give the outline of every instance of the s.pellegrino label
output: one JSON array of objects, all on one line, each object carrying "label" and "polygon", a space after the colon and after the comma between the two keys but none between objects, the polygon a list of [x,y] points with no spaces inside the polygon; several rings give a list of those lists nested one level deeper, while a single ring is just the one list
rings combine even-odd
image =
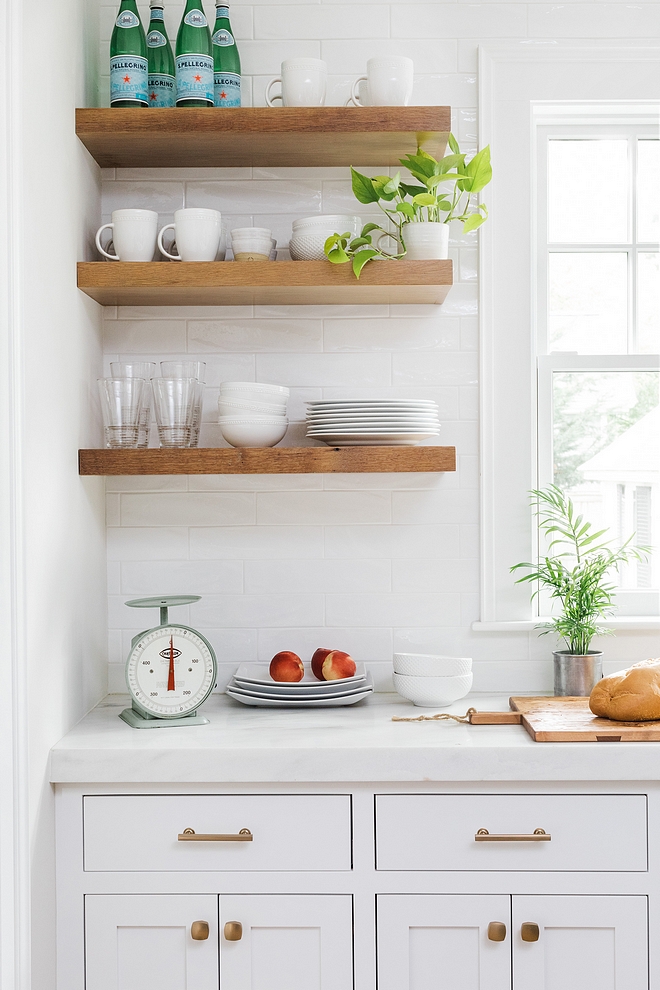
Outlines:
[{"label": "s.pellegrino label", "polygon": [[210,55],[187,54],[176,56],[176,72],[177,104],[186,101],[204,101],[195,105],[212,105],[214,96],[213,71],[213,59]]},{"label": "s.pellegrino label", "polygon": [[211,36],[201,0],[187,0],[177,36],[175,68],[176,74],[176,105],[196,107],[212,106],[214,101],[214,63]]},{"label": "s.pellegrino label", "polygon": [[149,106],[147,93],[148,85],[148,59],[143,57],[118,55],[110,58],[110,75],[111,105],[117,105],[128,106],[132,105]]},{"label": "s.pellegrino label", "polygon": [[223,4],[216,3],[216,20],[212,37],[214,66],[214,106],[228,108],[241,106],[241,68],[239,52],[233,34],[229,18],[229,7]]},{"label": "s.pellegrino label", "polygon": [[148,94],[149,106],[155,108],[174,107],[176,103],[176,84],[174,55],[168,38],[163,15],[163,7],[159,6],[152,0],[151,7],[151,19],[146,40],[147,44],[149,68],[148,79]]},{"label": "s.pellegrino label", "polygon": [[146,39],[135,0],[121,0],[121,6],[115,22],[110,44],[110,101],[112,107],[140,107],[149,105],[147,96],[148,82],[148,63]]}]

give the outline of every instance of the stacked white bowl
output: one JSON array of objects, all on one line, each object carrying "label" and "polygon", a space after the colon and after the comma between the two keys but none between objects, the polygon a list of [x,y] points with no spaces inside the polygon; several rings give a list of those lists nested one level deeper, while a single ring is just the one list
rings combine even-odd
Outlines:
[{"label": "stacked white bowl", "polygon": [[289,249],[292,260],[299,261],[310,261],[325,260],[324,245],[327,239],[334,233],[341,234],[349,232],[355,237],[359,234],[363,226],[360,217],[349,215],[320,215],[294,220],[292,224],[292,236],[289,243]]},{"label": "stacked white bowl", "polygon": [[221,384],[218,402],[219,422],[223,436],[228,443],[235,447],[272,447],[281,441],[285,435],[288,425],[287,412],[288,388],[278,385],[244,382],[226,382]]},{"label": "stacked white bowl", "polygon": [[400,695],[420,707],[436,707],[449,704],[462,698],[469,693],[473,683],[472,662],[471,658],[460,658],[437,655],[431,655],[404,653],[394,653],[393,658],[394,673],[393,677],[395,689]]}]

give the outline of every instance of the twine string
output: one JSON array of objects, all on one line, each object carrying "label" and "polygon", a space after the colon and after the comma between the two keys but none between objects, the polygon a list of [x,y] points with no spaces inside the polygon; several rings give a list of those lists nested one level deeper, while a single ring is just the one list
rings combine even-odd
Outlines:
[{"label": "twine string", "polygon": [[465,724],[469,724],[471,720],[471,715],[477,711],[474,707],[468,709],[464,716],[459,716],[448,713],[440,713],[432,716],[422,715],[415,717],[392,716],[392,721],[399,722],[414,722],[440,720],[452,720],[459,723]]}]

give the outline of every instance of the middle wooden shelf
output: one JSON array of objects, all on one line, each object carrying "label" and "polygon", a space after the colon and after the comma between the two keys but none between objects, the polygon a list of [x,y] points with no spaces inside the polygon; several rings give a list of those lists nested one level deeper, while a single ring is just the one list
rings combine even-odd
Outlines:
[{"label": "middle wooden shelf", "polygon": [[152,306],[215,305],[406,304],[438,304],[443,302],[453,282],[452,261],[374,261],[366,266],[357,281],[349,264],[338,266],[325,261],[305,262],[234,262],[192,263],[160,262],[140,263],[78,262],[78,288],[103,305],[147,305]]}]

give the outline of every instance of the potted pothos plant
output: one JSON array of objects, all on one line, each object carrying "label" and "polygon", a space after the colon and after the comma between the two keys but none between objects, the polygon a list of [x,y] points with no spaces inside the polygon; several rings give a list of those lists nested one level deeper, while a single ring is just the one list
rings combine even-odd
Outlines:
[{"label": "potted pothos plant", "polygon": [[547,488],[530,492],[531,502],[537,517],[539,529],[547,541],[547,555],[539,557],[539,563],[521,562],[511,568],[512,572],[527,570],[516,583],[528,582],[536,585],[532,595],[532,601],[544,588],[560,607],[559,613],[548,622],[538,624],[543,635],[553,632],[563,641],[566,648],[554,651],[554,692],[556,696],[589,695],[594,685],[602,677],[602,651],[589,649],[594,636],[611,633],[599,625],[599,621],[612,614],[615,608],[614,597],[616,587],[611,581],[612,576],[624,563],[647,560],[650,548],[633,545],[633,534],[620,546],[614,546],[612,539],[602,539],[608,530],[593,531],[592,524],[576,511],[572,501],[558,486],[552,485]]},{"label": "potted pothos plant", "polygon": [[[372,222],[366,224],[357,238],[349,233],[335,233],[324,243],[325,254],[332,263],[341,264],[351,261],[357,279],[366,263],[374,259],[398,260],[404,257],[414,260],[448,258],[449,225],[453,219],[462,222],[464,234],[476,229],[487,219],[488,213],[485,203],[479,202],[479,193],[491,180],[490,147],[486,146],[468,161],[451,133],[448,139],[450,153],[438,160],[420,148],[399,161],[413,176],[415,183],[402,179],[401,175],[368,177],[351,167],[352,190],[357,200],[364,205],[377,204],[391,223],[390,229]],[[399,246],[399,252],[391,255],[379,246],[386,237],[395,237]]]}]

